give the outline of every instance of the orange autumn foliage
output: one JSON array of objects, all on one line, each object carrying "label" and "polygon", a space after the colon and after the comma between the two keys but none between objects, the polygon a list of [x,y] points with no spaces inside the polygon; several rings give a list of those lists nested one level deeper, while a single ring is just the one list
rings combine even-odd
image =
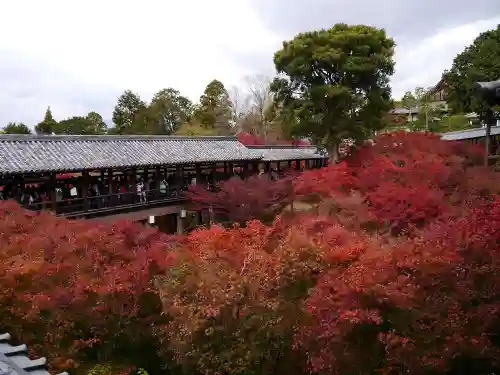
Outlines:
[{"label": "orange autumn foliage", "polygon": [[166,250],[170,239],[157,231],[126,222],[109,225],[101,225],[86,221],[71,221],[48,214],[28,212],[12,202],[0,202],[0,317],[2,329],[10,332],[19,340],[28,344],[31,349],[52,359],[51,365],[58,367],[76,366],[79,360],[88,356],[106,359],[115,357],[120,350],[120,346],[139,346],[152,337],[148,333],[150,324],[160,312],[159,302],[147,296],[153,294],[152,276],[166,268],[169,260]]},{"label": "orange autumn foliage", "polygon": [[[441,141],[435,135],[403,132],[382,135],[357,149],[341,163],[296,175],[282,199],[307,200],[311,209],[304,213],[285,212],[269,225],[254,220],[241,227],[224,228],[216,225],[179,237],[171,237],[129,222],[104,225],[27,212],[10,203],[0,203],[0,326],[41,354],[47,355],[55,368],[85,368],[94,363],[109,362],[119,367],[135,365],[160,375],[175,370],[182,374],[310,374],[321,375],[354,374],[490,374],[500,372],[500,268],[500,207],[498,174],[480,166],[483,154],[477,147]],[[215,201],[238,212],[248,201],[258,209],[280,201],[253,197],[252,183],[240,182]],[[276,191],[266,184],[259,193]]]}]

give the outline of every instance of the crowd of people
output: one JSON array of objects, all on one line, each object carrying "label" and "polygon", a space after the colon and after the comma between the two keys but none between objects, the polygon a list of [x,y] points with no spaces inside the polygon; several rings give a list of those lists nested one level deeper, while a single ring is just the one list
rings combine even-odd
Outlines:
[{"label": "crowd of people", "polygon": [[[58,213],[66,213],[80,211],[87,209],[97,209],[112,206],[139,203],[145,203],[152,200],[158,200],[179,197],[175,173],[149,174],[138,174],[134,180],[131,175],[124,173],[114,176],[110,181],[107,176],[99,175],[89,175],[86,195],[87,199],[84,199],[84,185],[82,173],[61,175],[56,179],[55,191],[51,189],[49,181],[27,183],[22,180],[11,179],[4,182],[0,189],[0,199],[4,200],[13,199],[29,209],[37,210],[50,208]],[[228,177],[223,171],[201,171],[201,181],[196,181],[196,172],[186,172],[181,186],[181,191],[187,191],[190,184],[203,184],[209,189],[213,189],[215,181],[224,180],[232,176],[244,177],[240,168],[234,168]],[[274,168],[269,171],[269,177],[273,179],[280,179],[278,171]],[[267,175],[263,168],[258,171],[259,175]]]}]

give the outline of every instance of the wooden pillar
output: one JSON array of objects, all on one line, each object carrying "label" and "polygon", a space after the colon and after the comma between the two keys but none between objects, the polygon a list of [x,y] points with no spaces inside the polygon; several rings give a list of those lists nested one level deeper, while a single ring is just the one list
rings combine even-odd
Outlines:
[{"label": "wooden pillar", "polygon": [[178,235],[182,235],[184,232],[184,224],[182,216],[181,218],[181,213],[179,213],[176,215],[177,223],[177,233]]},{"label": "wooden pillar", "polygon": [[296,170],[300,170],[301,169],[300,166],[301,162],[300,164],[301,161],[299,160],[295,160],[296,165],[295,168]]},{"label": "wooden pillar", "polygon": [[108,193],[109,195],[113,194],[113,188],[112,190],[113,180],[113,169],[109,168],[107,171],[107,175]]},{"label": "wooden pillar", "polygon": [[226,177],[229,173],[228,168],[228,163],[226,162],[223,163],[224,169],[224,174]]},{"label": "wooden pillar", "polygon": [[281,172],[281,162],[279,161],[278,160],[276,164],[277,166],[277,171],[280,172]]},{"label": "wooden pillar", "polygon": [[247,161],[243,161],[243,171],[242,175],[245,180],[248,176],[248,163]]},{"label": "wooden pillar", "polygon": [[196,181],[196,185],[199,185],[201,182],[202,178],[201,170],[201,166],[198,164],[195,165]]},{"label": "wooden pillar", "polygon": [[88,171],[83,171],[82,174],[81,189],[82,193],[83,207],[83,211],[88,211],[89,207],[88,193],[89,187],[89,175]]},{"label": "wooden pillar", "polygon": [[177,196],[180,197],[182,190],[184,182],[183,173],[183,168],[181,165],[177,165],[179,166],[176,166],[176,176],[175,180],[176,184],[176,188]]},{"label": "wooden pillar", "polygon": [[292,162],[290,159],[288,162],[288,168],[291,169],[292,167]]},{"label": "wooden pillar", "polygon": [[139,198],[137,194],[137,172],[136,168],[133,168],[131,171],[130,177],[131,183],[130,182],[131,188],[131,193],[129,196],[132,203],[138,202]]},{"label": "wooden pillar", "polygon": [[310,169],[310,159],[306,159],[305,162],[305,167],[306,169]]},{"label": "wooden pillar", "polygon": [[271,169],[270,166],[270,162],[268,161],[264,163],[264,171],[267,173],[269,173]]},{"label": "wooden pillar", "polygon": [[212,207],[210,207],[209,210],[209,215],[210,225],[212,225],[212,224],[215,220],[215,214]]},{"label": "wooden pillar", "polygon": [[108,197],[105,201],[105,205],[106,204],[109,206],[113,205],[115,201],[115,196],[112,196],[113,192],[114,194],[113,187],[113,169],[109,168],[108,170],[107,168],[107,179],[108,191],[107,193]]},{"label": "wooden pillar", "polygon": [[217,163],[213,163],[211,167],[212,177],[212,181],[211,181],[214,186],[217,182]]},{"label": "wooden pillar", "polygon": [[228,165],[228,173],[230,177],[232,177],[234,172],[234,164],[231,162],[229,162]]},{"label": "wooden pillar", "polygon": [[161,167],[157,166],[155,170],[155,182],[154,187],[155,191],[154,196],[157,197],[160,195],[160,191],[161,175]]},{"label": "wooden pillar", "polygon": [[485,166],[488,166],[489,162],[489,158],[491,150],[490,141],[491,143],[491,128],[493,116],[493,113],[491,109],[488,109],[485,114],[486,129],[485,132],[485,157],[484,162]]},{"label": "wooden pillar", "polygon": [[57,184],[56,173],[52,173],[50,174],[49,187],[50,205],[53,211],[56,212],[57,210],[57,195],[56,190]]},{"label": "wooden pillar", "polygon": [[253,161],[252,164],[252,173],[254,174],[258,174],[259,172],[259,164],[261,164],[257,161]]}]

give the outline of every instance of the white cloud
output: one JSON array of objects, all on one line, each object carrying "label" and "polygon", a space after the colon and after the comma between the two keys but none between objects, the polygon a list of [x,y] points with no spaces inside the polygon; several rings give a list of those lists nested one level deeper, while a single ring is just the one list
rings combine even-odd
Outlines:
[{"label": "white cloud", "polygon": [[[40,110],[50,104],[57,119],[93,109],[84,107],[86,103],[77,103],[79,90],[89,99],[99,97],[105,103],[100,110],[108,111],[102,115],[108,119],[117,94],[129,88],[138,92],[147,99],[156,91],[165,87],[173,87],[195,100],[199,96],[208,82],[216,77],[228,85],[236,84],[241,76],[247,73],[242,65],[232,59],[231,54],[238,53],[243,49],[247,52],[257,51],[270,43],[275,43],[276,37],[262,26],[246,0],[215,0],[211,1],[197,0],[170,1],[154,0],[135,1],[131,0],[82,1],[46,0],[42,2],[35,0],[20,0],[3,4],[0,34],[10,38],[0,38],[0,51],[3,60],[0,64],[0,81],[4,81],[0,107],[0,121],[20,120],[34,123],[44,114]],[[31,99],[20,95],[20,91],[29,91]],[[11,78],[3,80],[4,74]]]},{"label": "white cloud", "polygon": [[[32,125],[41,120],[46,107],[50,104],[57,119],[96,110],[109,120],[117,97],[125,88],[137,91],[145,100],[161,88],[174,87],[195,101],[209,81],[215,78],[220,79],[228,88],[241,82],[242,77],[259,69],[272,69],[272,55],[284,39],[291,39],[293,35],[282,36],[265,27],[254,8],[254,0],[142,0],[71,1],[57,0],[18,0],[3,3],[0,22],[0,127],[10,121],[22,121]],[[397,73],[393,79],[394,93],[398,95],[418,85],[432,85],[438,80],[443,69],[449,67],[454,56],[473,40],[479,32],[491,28],[500,22],[498,18],[444,30],[416,45],[402,41],[397,51]]]},{"label": "white cloud", "polygon": [[424,39],[417,43],[405,42],[397,47],[395,58],[396,62],[396,73],[393,77],[392,81],[393,95],[397,98],[401,97],[406,91],[410,91],[419,86],[424,87],[432,86],[438,82],[441,77],[443,71],[450,68],[456,55],[462,52],[466,46],[470,45],[473,41],[480,33],[496,27],[500,22],[500,17],[497,17],[462,25],[456,27],[440,30],[432,36]]}]

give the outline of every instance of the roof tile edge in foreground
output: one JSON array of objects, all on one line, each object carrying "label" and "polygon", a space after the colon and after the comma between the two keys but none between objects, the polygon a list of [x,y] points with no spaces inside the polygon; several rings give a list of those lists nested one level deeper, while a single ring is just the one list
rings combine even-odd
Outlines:
[{"label": "roof tile edge in foreground", "polygon": [[[9,343],[11,337],[8,333],[0,334],[0,344],[7,344],[9,351],[0,351],[0,362],[2,362],[19,375],[28,375],[35,371],[40,375],[40,370],[44,371],[46,375],[50,375],[47,369],[46,363],[46,359],[43,357],[35,359],[30,359],[28,356],[27,347],[26,345],[12,346]],[[25,367],[19,364],[14,360],[9,357],[16,356],[20,355],[24,357],[26,361]],[[68,375],[68,373],[64,372],[57,375]]]}]

